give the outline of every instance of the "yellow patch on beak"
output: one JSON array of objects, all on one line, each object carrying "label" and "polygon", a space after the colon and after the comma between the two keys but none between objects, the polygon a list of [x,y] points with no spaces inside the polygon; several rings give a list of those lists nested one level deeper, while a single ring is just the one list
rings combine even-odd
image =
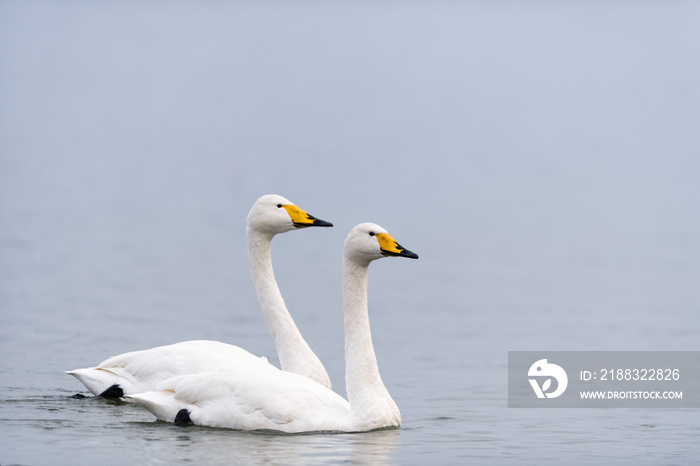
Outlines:
[{"label": "yellow patch on beak", "polygon": [[417,259],[418,255],[404,248],[399,244],[394,239],[390,234],[386,233],[379,233],[375,235],[379,243],[380,247],[381,253],[386,256],[397,256],[410,258]]},{"label": "yellow patch on beak", "polygon": [[284,205],[282,206],[287,212],[291,219],[293,223],[296,227],[301,228],[313,226],[322,226],[327,227],[332,226],[332,223],[321,220],[314,217],[294,205],[290,204],[288,205]]},{"label": "yellow patch on beak", "polygon": [[377,233],[376,237],[379,243],[382,252],[387,253],[391,255],[397,255],[401,253],[402,249],[390,234],[386,233]]},{"label": "yellow patch on beak", "polygon": [[294,205],[283,205],[283,207],[287,212],[295,225],[310,225],[313,223],[313,219],[309,219],[310,215]]}]

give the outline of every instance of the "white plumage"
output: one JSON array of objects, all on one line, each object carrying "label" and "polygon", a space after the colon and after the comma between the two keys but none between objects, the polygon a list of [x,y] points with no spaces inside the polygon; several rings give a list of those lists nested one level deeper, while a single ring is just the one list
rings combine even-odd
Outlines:
[{"label": "white plumage", "polygon": [[129,396],[163,420],[173,422],[182,410],[186,410],[190,420],[197,425],[247,430],[271,430],[293,433],[319,431],[357,432],[399,426],[401,421],[400,412],[381,380],[371,337],[367,305],[367,271],[371,261],[386,256],[419,257],[403,248],[382,228],[375,224],[363,223],[352,229],[345,242],[344,266],[344,316],[347,401],[331,390],[305,377],[289,372],[281,371],[271,366],[252,365],[222,372],[211,372],[174,377],[159,384],[158,390]]},{"label": "white plumage", "polygon": [[[250,266],[256,290],[264,316],[274,340],[281,366],[285,370],[300,374],[330,388],[331,384],[325,368],[303,338],[287,309],[282,298],[273,273],[271,257],[271,241],[276,234],[312,226],[333,226],[329,222],[317,219],[300,209],[283,197],[276,195],[265,195],[258,199],[249,212],[247,231]],[[182,342],[140,351],[130,352],[109,358],[95,367],[74,370],[66,372],[76,377],[96,396],[116,384],[124,394],[139,393],[155,389],[159,382],[175,376],[210,371],[220,371],[254,367],[262,371],[272,367],[266,359],[255,356],[237,346],[213,341],[198,340]]]},{"label": "white plumage", "polygon": [[129,396],[152,412],[158,419],[173,422],[178,412],[187,408],[191,420],[197,425],[247,430],[273,430],[286,432],[337,431],[347,430],[346,425],[332,420],[347,420],[350,410],[350,404],[339,395],[323,386],[305,377],[269,366],[258,370],[238,369],[221,372],[208,372],[171,378],[159,384],[158,390]]}]

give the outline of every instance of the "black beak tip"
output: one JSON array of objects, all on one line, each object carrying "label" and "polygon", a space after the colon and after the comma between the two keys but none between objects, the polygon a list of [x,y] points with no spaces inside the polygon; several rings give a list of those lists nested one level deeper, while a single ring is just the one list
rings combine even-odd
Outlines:
[{"label": "black beak tip", "polygon": [[383,255],[387,257],[401,257],[413,259],[418,259],[419,257],[417,254],[409,250],[402,248],[401,248],[400,252],[386,251],[382,249],[381,251],[382,255]]},{"label": "black beak tip", "polygon": [[333,227],[333,223],[318,219],[315,219],[312,224],[313,226],[326,227]]},{"label": "black beak tip", "polygon": [[404,250],[403,252],[402,250],[401,256],[406,257],[412,259],[417,259],[419,258],[418,254],[414,253],[413,252],[408,250]]}]

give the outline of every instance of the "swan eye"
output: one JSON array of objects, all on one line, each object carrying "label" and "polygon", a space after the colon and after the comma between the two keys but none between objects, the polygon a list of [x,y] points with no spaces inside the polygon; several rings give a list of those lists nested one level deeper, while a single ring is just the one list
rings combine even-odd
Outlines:
[{"label": "swan eye", "polygon": [[277,208],[281,208],[284,206],[281,204],[277,204]]},{"label": "swan eye", "polygon": [[375,233],[373,232],[369,232],[370,237],[371,236],[375,236]]}]

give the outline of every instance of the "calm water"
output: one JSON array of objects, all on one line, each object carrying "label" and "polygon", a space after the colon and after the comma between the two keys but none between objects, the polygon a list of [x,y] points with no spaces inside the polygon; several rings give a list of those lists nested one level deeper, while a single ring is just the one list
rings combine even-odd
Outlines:
[{"label": "calm water", "polygon": [[[512,350],[700,350],[700,317],[700,132],[700,8],[696,2],[442,2],[420,3],[183,2],[3,2],[0,8],[0,464],[326,464],[330,463],[445,464],[691,464],[700,461],[698,410],[520,410],[507,408],[507,351]],[[370,271],[370,315],[382,377],[403,413],[402,429],[350,435],[272,435],[166,425],[135,405],[69,397],[83,387],[62,371],[95,364],[117,353],[197,338],[231,342],[276,361],[246,266],[245,216],[256,197],[271,192],[282,194],[336,227],[283,234],[273,242],[274,266],[284,296],[304,335],[328,368],[336,390],[344,394],[340,259],[344,238],[352,226],[365,220],[380,223],[421,260],[379,260]]]}]

